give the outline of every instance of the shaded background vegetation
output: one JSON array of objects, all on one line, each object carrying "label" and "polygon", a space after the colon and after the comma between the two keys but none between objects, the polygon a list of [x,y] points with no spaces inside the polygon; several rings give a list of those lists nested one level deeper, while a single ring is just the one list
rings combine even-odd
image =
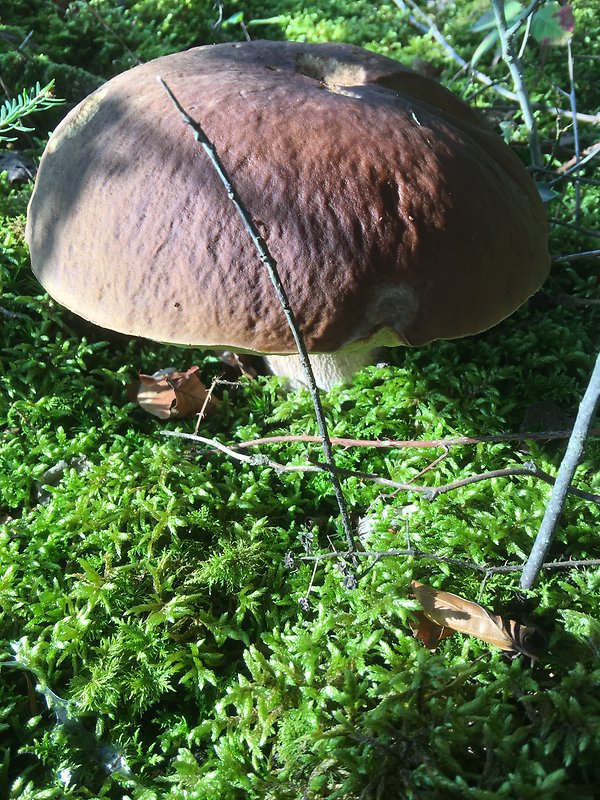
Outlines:
[{"label": "shaded background vegetation", "polygon": [[[30,273],[22,229],[31,185],[11,186],[3,175],[0,200],[0,297],[1,316],[0,479],[0,797],[270,798],[595,797],[600,776],[599,568],[546,573],[529,599],[519,596],[517,575],[494,575],[484,582],[476,571],[424,560],[382,559],[349,591],[334,561],[313,567],[299,560],[306,550],[323,552],[340,539],[332,490],[325,475],[278,474],[264,467],[249,468],[160,435],[162,425],[127,402],[126,384],[136,372],[200,363],[206,382],[223,371],[215,356],[107,335],[76,319],[48,299]],[[244,38],[239,13],[253,37],[349,41],[428,70],[484,110],[494,124],[508,122],[513,145],[527,161],[526,136],[513,106],[480,89],[393,4],[335,0],[224,3],[222,26],[212,2],[16,2],[5,0],[0,13],[0,74],[7,94],[52,78],[67,106],[36,117],[36,132],[13,145],[36,158],[59,117],[108,77],[147,59],[195,45]],[[598,298],[597,261],[557,263],[543,292],[503,324],[478,337],[389,355],[389,365],[364,369],[351,386],[334,389],[323,398],[332,434],[365,438],[428,438],[569,427],[598,349],[598,307],[580,302]],[[493,565],[524,562],[549,499],[549,487],[531,477],[484,481],[429,501],[352,478],[343,482],[356,521],[369,516],[367,546],[374,551],[405,546],[407,523],[412,544],[428,552]],[[410,635],[409,623],[415,606],[407,591],[412,577],[445,588],[542,629],[546,638],[539,663],[512,661],[474,639],[453,637],[432,654]],[[227,442],[280,433],[316,433],[309,394],[286,394],[277,378],[260,378],[224,392],[220,412],[203,425],[203,432]],[[555,475],[565,444],[547,441],[460,447],[418,481],[436,485],[484,471],[532,462]],[[549,217],[578,227],[551,224],[551,253],[559,255],[597,248],[598,185],[589,166],[579,199],[573,181],[558,184]],[[574,44],[579,110],[597,111],[600,46],[593,3],[576,0]],[[570,496],[551,558],[600,558],[598,505]],[[535,103],[565,106],[569,80],[565,48],[528,45],[526,76]],[[407,482],[434,457],[426,452],[356,449],[339,452],[339,465]],[[469,29],[487,7],[479,1],[428,7],[452,45],[468,59],[481,40]],[[572,126],[548,113],[538,112],[547,165],[555,169],[573,155]],[[598,438],[589,441],[576,485],[600,492]],[[268,452],[281,463],[301,463],[314,446],[282,443]],[[500,81],[507,70],[488,53],[480,67]],[[581,126],[582,148],[594,143],[597,129]],[[56,484],[42,491],[50,469],[62,463]],[[167,426],[192,431],[194,423]]]}]

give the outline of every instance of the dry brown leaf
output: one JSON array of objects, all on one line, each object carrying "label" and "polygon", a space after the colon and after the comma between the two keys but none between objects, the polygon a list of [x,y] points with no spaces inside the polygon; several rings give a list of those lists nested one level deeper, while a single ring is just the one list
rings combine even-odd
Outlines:
[{"label": "dry brown leaf", "polygon": [[199,379],[199,366],[192,366],[185,372],[180,372],[171,368],[163,370],[152,375],[139,374],[140,381],[130,387],[134,396],[132,399],[148,412],[162,419],[180,418],[200,413],[208,414],[214,412],[218,401]]},{"label": "dry brown leaf", "polygon": [[[487,643],[494,645],[507,652],[520,652],[532,658],[536,657],[530,648],[532,638],[537,632],[535,628],[524,626],[512,620],[505,620],[501,617],[490,613],[478,604],[451,593],[441,591],[417,581],[411,581],[413,596],[422,605],[424,617],[442,629],[449,629],[473,636]],[[445,635],[439,635],[434,645],[427,644],[436,640],[433,630],[426,626],[417,625],[415,636],[424,640],[427,647],[435,647]]]},{"label": "dry brown leaf", "polygon": [[413,616],[411,623],[411,629],[415,638],[420,639],[426,647],[432,651],[436,649],[440,641],[453,635],[455,631],[453,629],[439,625],[428,618],[424,612],[418,611]]}]

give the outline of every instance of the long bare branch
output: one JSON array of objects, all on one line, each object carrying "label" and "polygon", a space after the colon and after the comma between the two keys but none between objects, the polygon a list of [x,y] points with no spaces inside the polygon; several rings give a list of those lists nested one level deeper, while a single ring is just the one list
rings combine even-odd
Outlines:
[{"label": "long bare branch", "polygon": [[[478,81],[497,94],[513,102],[520,102],[517,93],[497,84],[494,80],[484,73],[472,67],[450,44],[439,29],[432,18],[423,11],[414,0],[394,0],[395,4],[403,11],[407,13],[409,22],[422,33],[430,34],[450,56],[458,64]],[[564,119],[572,119],[574,114],[571,110],[535,103],[533,108]],[[575,115],[579,123],[600,125],[600,114],[585,114],[579,112]],[[409,12],[409,6],[413,13]]]},{"label": "long bare branch", "polygon": [[[456,437],[443,439],[425,440],[394,440],[390,439],[378,440],[357,439],[338,437],[331,437],[331,443],[345,448],[362,447],[389,449],[413,449],[445,448],[455,446],[485,443],[500,443],[512,441],[541,441],[568,438],[571,434],[571,429],[562,431],[530,432],[514,433],[468,437]],[[291,443],[295,442],[320,443],[321,437],[313,435],[278,435],[239,442],[229,447],[234,450],[279,443]],[[595,428],[590,431],[590,435],[600,435],[600,428]]]},{"label": "long bare branch", "polygon": [[532,167],[535,175],[542,170],[544,165],[539,136],[531,102],[524,80],[522,64],[514,43],[515,30],[509,31],[506,18],[503,0],[492,0],[493,7],[504,60],[509,69],[528,134]]},{"label": "long bare branch", "polygon": [[335,462],[319,391],[317,386],[302,332],[291,305],[289,298],[278,271],[277,265],[260,233],[231,180],[213,144],[206,135],[200,124],[189,116],[162,78],[158,77],[158,81],[185,123],[192,129],[195,138],[204,150],[216,172],[254,245],[260,260],[267,271],[294,339],[312,399],[318,426],[322,440],[322,447],[339,509],[342,524],[349,547],[354,548],[352,528],[342,488],[335,469]]},{"label": "long bare branch", "polygon": [[591,251],[586,251],[578,253],[568,254],[563,256],[553,257],[551,262],[556,263],[569,262],[586,259],[599,258],[600,256],[600,250],[593,250]]},{"label": "long bare branch", "polygon": [[[280,473],[293,472],[329,472],[333,470],[340,476],[357,478],[385,486],[396,491],[417,492],[432,500],[440,495],[477,482],[505,477],[528,476],[537,478],[552,485],[555,481],[552,476],[535,466],[512,467],[481,473],[438,486],[425,486],[412,483],[405,483],[382,477],[376,474],[353,470],[316,462],[302,465],[288,465],[282,464],[260,454],[247,455],[233,449],[215,440],[193,434],[174,431],[162,431],[163,435],[188,439],[199,442],[215,449],[236,460],[259,466],[269,467]],[[570,486],[568,492],[600,505],[600,496],[580,490]]]},{"label": "long bare branch", "polygon": [[[491,566],[466,560],[429,553],[410,548],[381,551],[359,551],[359,557],[378,559],[392,557],[409,557],[430,560],[440,563],[445,563],[485,573],[487,575],[512,573],[522,571],[523,565],[513,565]],[[541,569],[548,570],[566,570],[600,566],[600,559],[585,559],[583,560],[575,560],[548,562],[542,564]],[[320,554],[292,557],[295,561],[308,562],[318,562],[337,559],[343,560],[348,554],[344,552],[334,551]]]},{"label": "long bare branch", "polygon": [[536,582],[541,566],[553,540],[560,515],[576,468],[581,458],[590,427],[600,400],[600,353],[599,353],[586,390],[580,405],[576,421],[567,446],[543,520],[521,578],[521,588],[530,589]]}]

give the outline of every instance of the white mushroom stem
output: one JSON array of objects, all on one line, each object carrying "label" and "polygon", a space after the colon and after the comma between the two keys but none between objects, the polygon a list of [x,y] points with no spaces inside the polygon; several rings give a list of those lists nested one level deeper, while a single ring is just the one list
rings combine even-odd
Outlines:
[{"label": "white mushroom stem", "polygon": [[[373,349],[359,349],[348,352],[336,353],[310,354],[309,356],[316,382],[319,388],[327,391],[337,384],[349,382],[357,371],[369,364],[373,363]],[[272,355],[264,357],[266,364],[272,374],[287,378],[293,389],[301,385],[306,385],[306,378],[300,359],[298,355]]]}]

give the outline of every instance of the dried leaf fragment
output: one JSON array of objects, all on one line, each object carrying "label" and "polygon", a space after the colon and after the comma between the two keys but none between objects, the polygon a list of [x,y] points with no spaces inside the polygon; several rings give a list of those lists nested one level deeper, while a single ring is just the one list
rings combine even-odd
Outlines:
[{"label": "dried leaf fragment", "polygon": [[421,611],[417,611],[413,616],[411,627],[414,637],[420,639],[428,649],[434,651],[442,640],[453,635],[455,631],[449,627],[442,626],[428,618],[425,613]]},{"label": "dried leaf fragment", "polygon": [[162,419],[169,419],[185,417],[200,413],[207,414],[214,412],[218,401],[201,381],[199,377],[199,366],[192,366],[185,372],[180,372],[172,368],[168,368],[150,375],[139,374],[140,381],[130,386],[132,399],[148,412]]},{"label": "dried leaf fragment", "polygon": [[440,640],[450,635],[446,630],[456,631],[473,636],[487,643],[494,645],[507,652],[521,653],[531,658],[537,657],[532,650],[532,639],[537,633],[536,629],[492,614],[478,604],[451,593],[439,590],[416,581],[411,581],[412,591],[415,598],[422,606],[424,618],[429,622],[437,626],[440,630],[439,635],[430,624],[417,622],[413,634],[424,642],[427,647],[434,649]]}]

